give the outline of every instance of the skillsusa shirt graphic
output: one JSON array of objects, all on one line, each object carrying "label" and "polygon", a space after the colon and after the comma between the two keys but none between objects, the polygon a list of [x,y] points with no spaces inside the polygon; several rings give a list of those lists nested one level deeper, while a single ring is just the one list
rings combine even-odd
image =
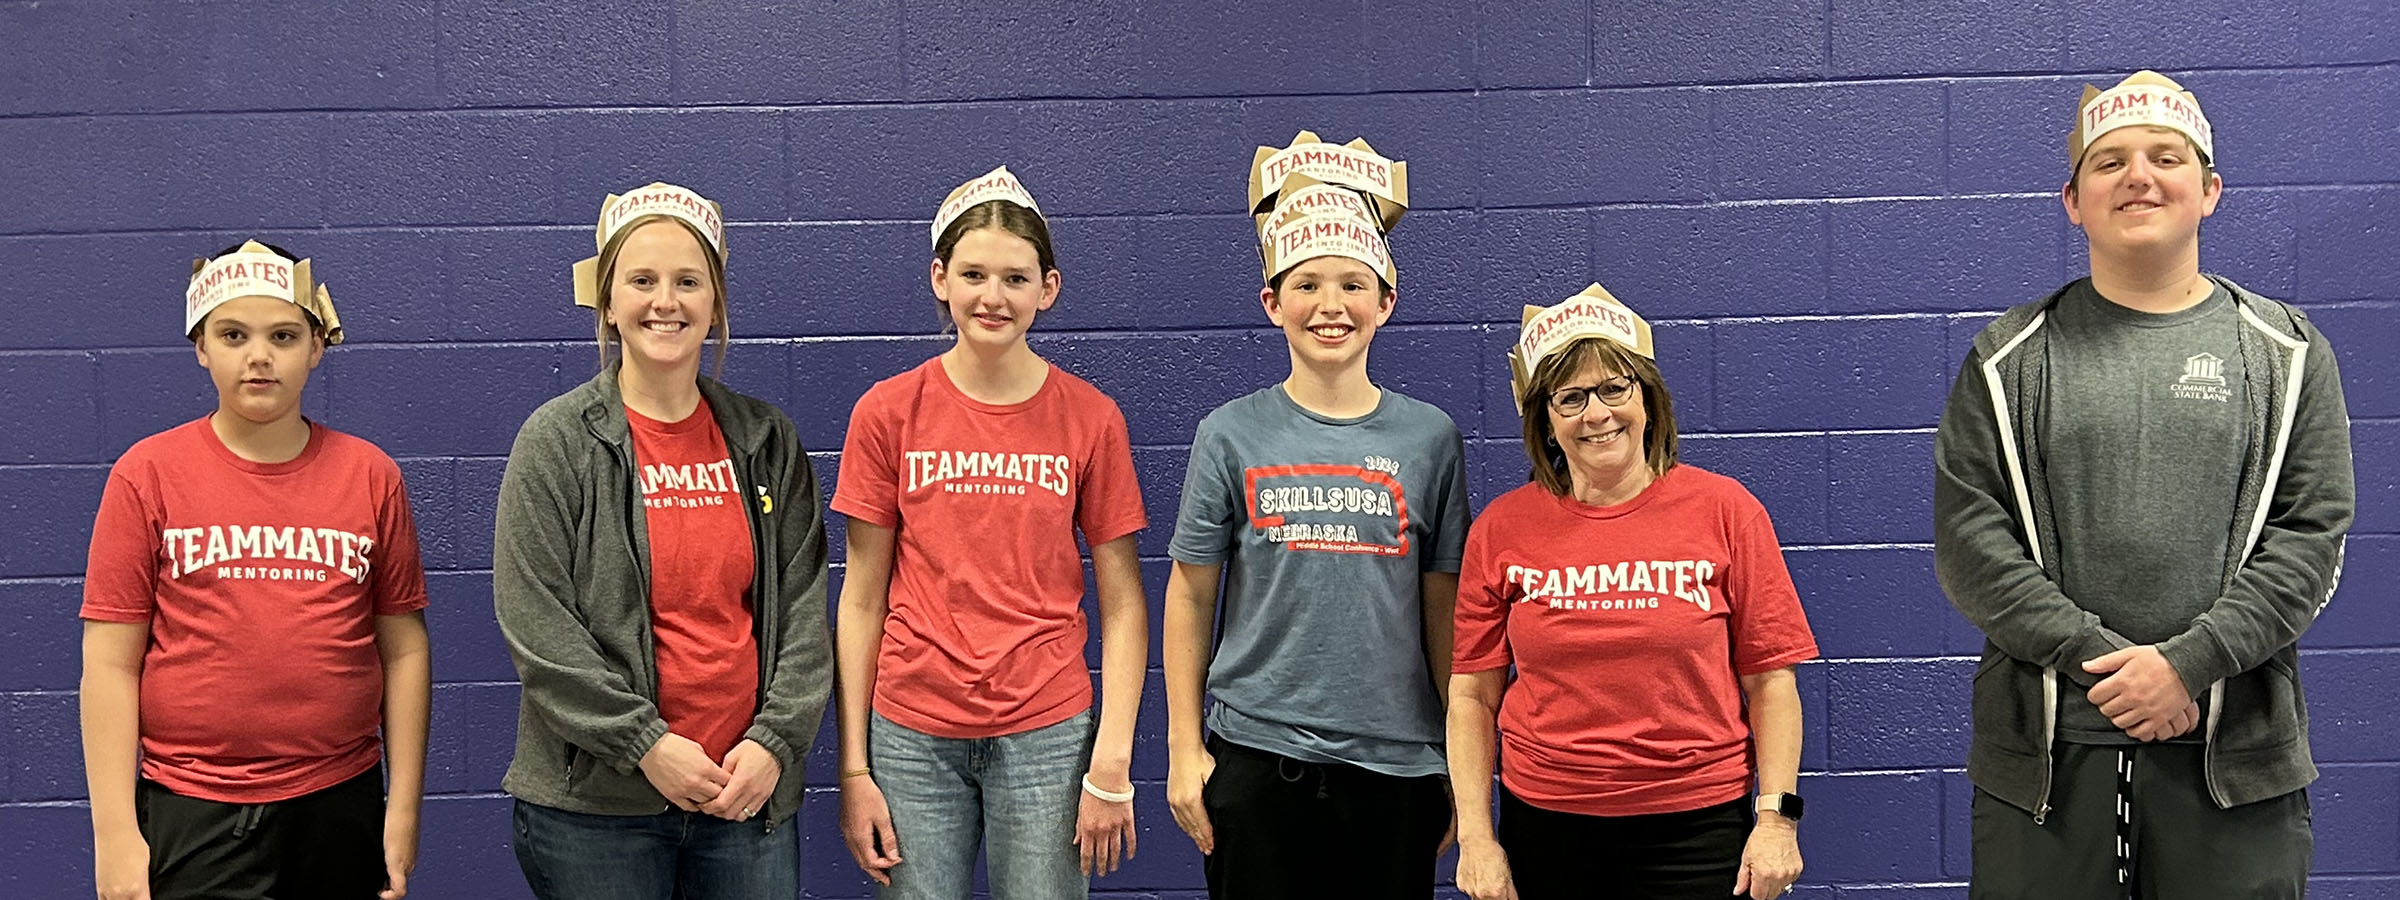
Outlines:
[{"label": "skillsusa shirt graphic", "polygon": [[1244,471],[1250,526],[1263,532],[1266,540],[1287,550],[1403,556],[1409,554],[1409,512],[1404,489],[1398,479],[1399,463],[1384,457],[1368,456],[1361,465],[1319,464],[1252,467]]},{"label": "skillsusa shirt graphic", "polygon": [[1506,567],[1506,581],[1523,589],[1517,603],[1543,603],[1547,609],[1571,611],[1656,609],[1668,598],[1690,602],[1703,612],[1713,611],[1715,599],[1709,587],[1719,566],[1711,560],[1638,560],[1560,568],[1536,568],[1512,564]]},{"label": "skillsusa shirt graphic", "polygon": [[904,494],[915,494],[921,490],[936,488],[948,494],[1026,495],[1030,489],[1064,497],[1071,493],[1073,464],[1069,456],[1057,454],[953,450],[914,450],[904,452],[906,479]]},{"label": "skillsusa shirt graphic", "polygon": [[363,583],[372,567],[371,552],[377,543],[373,537],[332,528],[298,526],[212,525],[195,527],[167,527],[160,532],[169,580],[180,580],[187,574],[212,570],[217,580],[327,581],[336,571],[354,583]]}]

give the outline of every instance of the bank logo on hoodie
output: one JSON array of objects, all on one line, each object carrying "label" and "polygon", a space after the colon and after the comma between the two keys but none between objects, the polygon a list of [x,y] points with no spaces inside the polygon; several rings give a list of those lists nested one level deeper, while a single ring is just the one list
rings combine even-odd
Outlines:
[{"label": "bank logo on hoodie", "polygon": [[1381,457],[1367,457],[1362,464],[1320,464],[1253,467],[1244,471],[1249,524],[1268,541],[1294,552],[1357,553],[1399,557],[1409,553],[1409,515],[1404,489],[1397,479],[1398,463]]}]

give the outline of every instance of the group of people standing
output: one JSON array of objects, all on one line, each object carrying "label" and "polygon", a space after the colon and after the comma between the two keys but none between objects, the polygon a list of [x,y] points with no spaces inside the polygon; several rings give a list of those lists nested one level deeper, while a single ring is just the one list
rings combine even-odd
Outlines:
[{"label": "group of people standing", "polygon": [[[949,349],[870,388],[852,409],[830,507],[844,517],[844,578],[830,623],[824,494],[789,416],[702,373],[728,352],[727,235],[717,203],[663,182],[606,198],[573,297],[594,315],[601,371],[530,415],[512,447],[495,511],[493,609],[521,677],[510,836],[527,884],[547,899],[795,897],[803,759],[833,703],[843,844],[886,898],[966,898],[980,850],[996,898],[1074,898],[1137,852],[1131,758],[1152,633],[1134,538],[1148,526],[1124,415],[1107,395],[1033,351],[1027,330],[1061,298],[1062,274],[1039,203],[1005,166],[963,184],[936,207],[927,280]],[[1168,804],[1218,899],[1429,896],[1439,855],[1458,846],[1457,886],[1473,898],[1780,896],[1801,875],[1797,663],[1818,649],[1765,507],[1736,481],[1680,461],[1674,404],[1646,320],[1599,285],[1524,312],[1509,362],[1529,479],[1471,517],[1460,431],[1443,411],[1368,379],[1368,348],[1395,310],[1399,276],[1386,239],[1408,209],[1407,164],[1305,132],[1252,158],[1248,199],[1263,267],[1259,304],[1288,346],[1288,375],[1212,411],[1191,437],[1163,606]],[[2293,645],[2332,592],[2353,503],[2347,425],[2332,353],[2302,312],[2198,271],[2198,226],[2219,198],[2212,135],[2193,95],[2147,71],[2080,104],[2061,201],[2090,238],[2092,275],[1992,322],[1962,368],[1936,442],[1936,559],[1943,587],[1989,641],[1973,685],[1976,897],[2299,897],[2308,867],[2310,762]],[[194,263],[185,329],[219,393],[214,413],[136,443],[113,468],[95,523],[85,597],[84,733],[100,897],[403,897],[416,859],[431,677],[416,533],[398,468],[376,448],[300,415],[302,387],[342,328],[310,260],[252,241]],[[1086,552],[1100,635],[1098,691],[1087,660]]]}]

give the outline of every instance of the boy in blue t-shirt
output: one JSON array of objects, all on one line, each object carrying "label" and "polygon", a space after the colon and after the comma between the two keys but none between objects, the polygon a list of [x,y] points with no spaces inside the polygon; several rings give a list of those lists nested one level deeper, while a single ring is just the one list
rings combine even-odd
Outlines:
[{"label": "boy in blue t-shirt", "polygon": [[[1443,749],[1443,686],[1449,670],[1453,611],[1468,516],[1460,432],[1441,409],[1374,385],[1366,373],[1368,344],[1394,308],[1396,276],[1384,238],[1407,204],[1405,166],[1379,157],[1362,142],[1333,146],[1304,131],[1288,149],[1261,148],[1254,161],[1251,194],[1264,260],[1263,308],[1287,339],[1291,365],[1287,379],[1221,406],[1204,419],[1195,435],[1173,541],[1164,631],[1173,814],[1204,854],[1209,893],[1218,898],[1428,897],[1451,821]],[[1203,689],[1216,697],[1203,733]]]}]

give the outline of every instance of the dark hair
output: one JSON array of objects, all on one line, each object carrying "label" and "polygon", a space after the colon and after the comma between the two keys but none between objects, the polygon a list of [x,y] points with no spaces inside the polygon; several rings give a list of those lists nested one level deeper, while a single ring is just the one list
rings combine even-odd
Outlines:
[{"label": "dark hair", "polygon": [[662,214],[653,214],[640,217],[622,226],[600,250],[597,281],[596,332],[602,368],[607,365],[609,345],[614,334],[609,318],[609,314],[615,265],[623,244],[636,231],[652,222],[664,221],[675,222],[698,241],[706,260],[715,299],[712,313],[717,325],[717,348],[714,370],[721,377],[730,338],[723,260],[710,243],[708,237],[686,220]]},{"label": "dark hair", "polygon": [[948,225],[934,245],[934,257],[947,265],[957,244],[968,232],[981,228],[996,228],[1026,240],[1035,247],[1041,271],[1045,274],[1058,270],[1049,230],[1045,221],[1039,213],[1010,201],[996,199],[980,203],[967,209]]},{"label": "dark hair", "polygon": [[[948,225],[934,245],[934,255],[944,266],[948,265],[958,243],[970,232],[982,228],[998,229],[1027,241],[1035,248],[1039,267],[1044,275],[1057,271],[1055,254],[1046,221],[1039,213],[1010,201],[995,198],[969,207]],[[951,323],[947,306],[937,299],[936,304],[943,334],[948,335]]]},{"label": "dark hair", "polygon": [[1567,496],[1573,487],[1564,451],[1554,446],[1547,402],[1550,394],[1583,369],[1595,364],[1603,370],[1632,377],[1639,385],[1648,424],[1642,438],[1646,464],[1654,475],[1662,475],[1678,463],[1678,438],[1670,394],[1654,361],[1635,353],[1619,342],[1603,337],[1585,337],[1550,355],[1534,370],[1527,390],[1519,402],[1524,449],[1532,465],[1530,480],[1541,484],[1556,496]]},{"label": "dark hair", "polygon": [[[300,262],[301,258],[293,252],[278,245],[262,241],[250,240],[229,246],[208,256],[210,262],[240,252],[248,243],[255,243],[281,258],[294,263]],[[310,325],[313,334],[321,340],[326,338],[326,327],[313,311],[302,305],[303,316]],[[205,316],[201,324],[195,326],[187,338],[197,344],[206,321]],[[213,316],[213,309],[209,315]]]}]

